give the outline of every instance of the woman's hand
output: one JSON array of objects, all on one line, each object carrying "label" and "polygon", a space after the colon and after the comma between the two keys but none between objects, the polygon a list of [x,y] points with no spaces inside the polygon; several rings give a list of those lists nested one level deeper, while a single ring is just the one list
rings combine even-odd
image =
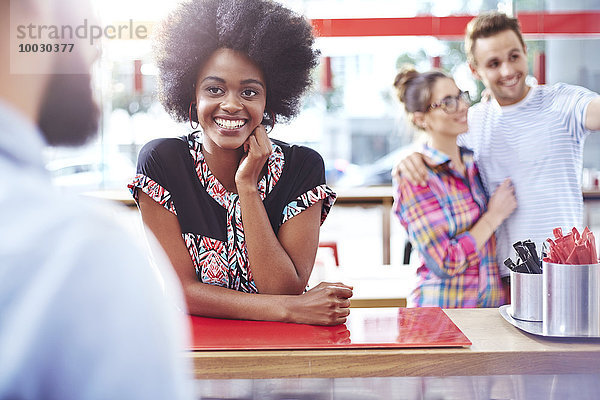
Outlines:
[{"label": "woman's hand", "polygon": [[247,186],[255,188],[265,164],[272,151],[271,142],[266,132],[264,125],[260,124],[247,139],[243,145],[244,154],[241,159],[235,175],[235,181],[238,189],[243,186]]},{"label": "woman's hand", "polygon": [[507,178],[498,186],[488,203],[488,210],[486,213],[486,218],[490,218],[495,226],[494,229],[501,224],[517,207],[517,202],[514,191],[514,187],[510,178]]},{"label": "woman's hand", "polygon": [[297,296],[287,297],[285,306],[287,310],[288,318],[288,322],[303,323],[317,325],[337,325],[345,323],[350,311],[350,301],[349,299],[352,295],[352,287],[339,283],[334,283],[323,282],[301,295]]}]

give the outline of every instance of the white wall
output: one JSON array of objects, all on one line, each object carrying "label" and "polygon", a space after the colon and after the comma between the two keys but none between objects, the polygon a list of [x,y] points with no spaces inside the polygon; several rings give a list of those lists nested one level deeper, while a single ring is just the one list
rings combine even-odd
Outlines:
[{"label": "white wall", "polygon": [[[547,83],[564,82],[584,86],[600,93],[600,37],[595,38],[571,39],[556,39],[548,40],[546,49]],[[567,11],[600,10],[600,0],[548,0],[547,11]]]}]

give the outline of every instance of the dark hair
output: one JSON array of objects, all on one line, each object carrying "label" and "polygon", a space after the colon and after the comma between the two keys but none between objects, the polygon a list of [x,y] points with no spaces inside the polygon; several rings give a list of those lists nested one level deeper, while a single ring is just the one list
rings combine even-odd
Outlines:
[{"label": "dark hair", "polygon": [[424,73],[420,73],[411,65],[404,65],[400,70],[396,76],[394,82],[398,98],[403,103],[407,113],[421,112],[425,112],[430,104],[432,93],[432,88],[436,81],[441,78],[453,79],[444,72],[440,70],[432,70]]},{"label": "dark hair", "polygon": [[517,18],[510,17],[503,13],[495,11],[491,11],[480,14],[469,22],[466,29],[465,42],[465,50],[469,63],[475,66],[476,62],[474,55],[476,40],[480,38],[487,38],[507,30],[512,30],[517,36],[524,50],[525,45],[520,28],[519,22]]},{"label": "dark hair", "polygon": [[159,73],[159,97],[167,112],[178,121],[187,121],[190,102],[195,100],[195,82],[199,71],[214,51],[220,48],[228,48],[245,54],[262,69],[266,82],[266,119],[271,120],[270,112],[279,120],[288,120],[298,113],[301,97],[311,84],[310,72],[318,63],[319,52],[313,49],[314,38],[311,26],[306,19],[277,3],[269,0],[195,0],[182,3],[169,15],[159,28],[155,40],[155,55]]}]

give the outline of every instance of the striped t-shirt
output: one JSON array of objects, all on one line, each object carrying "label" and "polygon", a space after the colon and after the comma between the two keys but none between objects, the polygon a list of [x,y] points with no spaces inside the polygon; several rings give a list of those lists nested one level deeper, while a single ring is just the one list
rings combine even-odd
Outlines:
[{"label": "striped t-shirt", "polygon": [[541,85],[532,87],[525,98],[517,104],[502,107],[494,100],[471,107],[469,111],[469,131],[459,137],[459,143],[473,150],[483,182],[490,196],[505,178],[510,177],[514,184],[518,206],[516,210],[497,230],[497,253],[502,276],[509,274],[502,261],[508,257],[514,257],[513,242],[532,239],[539,250],[545,239],[552,236],[552,228],[570,229],[574,226],[580,228],[583,222],[583,205],[581,189],[582,152],[585,138],[589,132],[584,125],[586,109],[589,103],[597,94],[581,87],[560,83],[550,86]]}]

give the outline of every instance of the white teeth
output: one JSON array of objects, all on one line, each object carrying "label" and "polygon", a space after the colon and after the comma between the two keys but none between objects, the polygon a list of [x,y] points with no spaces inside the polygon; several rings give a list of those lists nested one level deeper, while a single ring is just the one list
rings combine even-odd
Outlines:
[{"label": "white teeth", "polygon": [[510,80],[506,80],[502,83],[506,86],[511,86],[517,83],[518,82],[518,78],[514,78]]},{"label": "white teeth", "polygon": [[232,120],[220,118],[215,118],[214,121],[221,127],[228,129],[237,129],[245,125],[246,121],[242,119],[243,120]]}]

